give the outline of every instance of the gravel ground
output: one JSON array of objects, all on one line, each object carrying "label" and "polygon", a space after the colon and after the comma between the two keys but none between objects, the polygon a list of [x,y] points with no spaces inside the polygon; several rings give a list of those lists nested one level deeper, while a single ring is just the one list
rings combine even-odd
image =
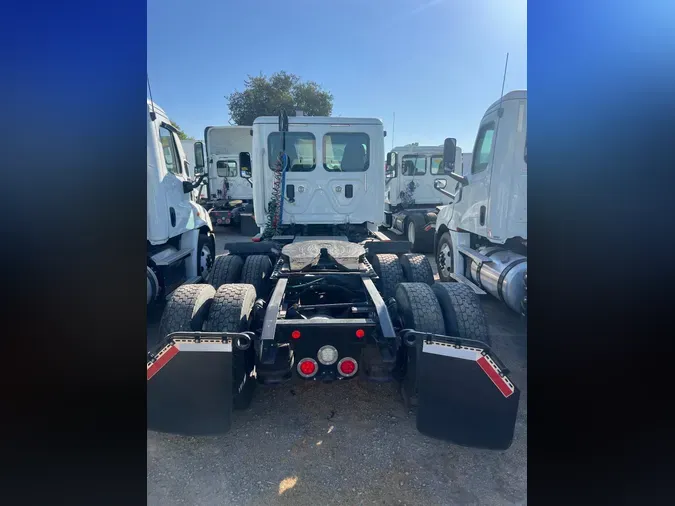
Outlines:
[{"label": "gravel ground", "polygon": [[[512,371],[512,379],[522,390],[520,408],[514,443],[508,451],[500,452],[464,448],[429,438],[416,431],[414,414],[404,409],[394,383],[379,384],[356,381],[322,384],[297,380],[275,387],[258,387],[250,410],[235,412],[232,430],[224,436],[185,438],[148,431],[147,456],[148,505],[187,504],[191,505],[360,504],[400,505],[495,504],[526,504],[527,466],[527,391],[526,328],[522,320],[491,298],[484,297],[483,302],[497,354]],[[220,254],[225,240],[249,240],[219,228],[216,247]],[[149,315],[148,340],[154,340],[158,316]]]}]

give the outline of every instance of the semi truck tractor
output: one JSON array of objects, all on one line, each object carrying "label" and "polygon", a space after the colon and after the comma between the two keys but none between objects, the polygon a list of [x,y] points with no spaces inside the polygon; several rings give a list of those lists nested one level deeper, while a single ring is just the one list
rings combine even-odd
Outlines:
[{"label": "semi truck tractor", "polygon": [[207,191],[208,197],[205,204],[215,225],[240,227],[243,215],[252,217],[252,205],[253,193],[251,180],[251,167],[240,167],[239,154],[243,152],[251,153],[252,133],[250,126],[210,126],[205,129],[204,135],[208,177]]},{"label": "semi truck tractor", "polygon": [[203,182],[190,176],[190,168],[177,132],[164,111],[151,101],[147,102],[147,301],[148,305],[169,295],[183,283],[197,283],[207,278],[215,257],[215,244],[212,225],[206,209],[195,201],[195,192]]},{"label": "semi truck tractor", "polygon": [[[490,106],[481,120],[475,142],[470,166],[463,175],[453,172],[454,190],[436,185],[439,192],[451,198],[452,202],[442,207],[437,217],[434,244],[434,248],[439,277],[443,281],[457,281],[470,287],[478,294],[489,293],[518,313],[527,314],[527,91],[511,91]],[[454,152],[454,139],[446,139],[443,157],[450,157]]]},{"label": "semi truck tractor", "polygon": [[253,241],[226,243],[224,253],[216,257],[208,283],[185,285],[176,290],[168,302],[160,323],[161,344],[149,352],[147,366],[148,428],[178,434],[211,434],[225,432],[231,427],[234,409],[246,409],[254,400],[255,387],[272,387],[286,381],[393,381],[398,384],[404,404],[414,411],[419,432],[463,445],[497,449],[507,448],[512,442],[520,392],[491,347],[487,324],[477,294],[462,283],[435,282],[429,261],[423,254],[411,253],[409,241],[389,241],[376,227],[384,218],[384,132],[381,120],[372,118],[294,117],[261,117],[254,120],[252,152],[241,152],[239,165],[252,167],[255,216],[262,231]]},{"label": "semi truck tractor", "polygon": [[[450,202],[449,198],[435,190],[436,183],[443,188],[452,182],[446,173],[446,167],[442,166],[443,146],[404,146],[395,148],[387,154],[385,192],[385,217],[384,226],[396,234],[405,236],[412,245],[412,251],[429,253],[433,252],[433,224],[436,214],[436,207]],[[461,168],[462,153],[460,148],[456,148],[456,165]]]}]

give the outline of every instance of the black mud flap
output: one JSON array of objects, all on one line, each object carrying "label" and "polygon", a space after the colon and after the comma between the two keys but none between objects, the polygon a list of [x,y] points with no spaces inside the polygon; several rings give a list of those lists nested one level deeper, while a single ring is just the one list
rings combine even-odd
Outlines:
[{"label": "black mud flap", "polygon": [[417,412],[417,428],[423,434],[465,446],[501,450],[509,448],[512,443],[519,402],[520,392],[504,373],[497,360],[482,348],[447,343],[435,340],[425,340],[418,355],[417,376],[418,405]]},{"label": "black mud flap", "polygon": [[223,433],[229,430],[231,426],[233,396],[232,341],[225,339],[172,339],[162,346],[147,364],[147,429],[185,435],[203,435]]}]

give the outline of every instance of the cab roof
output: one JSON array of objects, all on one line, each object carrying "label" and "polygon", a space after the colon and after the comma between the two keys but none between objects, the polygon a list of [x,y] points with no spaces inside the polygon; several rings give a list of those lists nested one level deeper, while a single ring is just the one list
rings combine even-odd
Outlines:
[{"label": "cab roof", "polygon": [[444,149],[442,145],[438,146],[403,146],[395,147],[392,151],[404,153],[435,154],[442,154]]},{"label": "cab roof", "polygon": [[496,100],[488,109],[488,111],[499,105],[501,102],[509,100],[527,100],[527,90],[514,90],[504,95],[502,99]]},{"label": "cab roof", "polygon": [[[336,117],[314,116],[289,116],[288,118],[289,124],[305,124],[309,125],[324,124],[351,125],[373,125],[382,126],[383,124],[382,120],[375,118],[354,118]],[[255,119],[253,124],[273,124],[278,125],[279,120],[277,116],[263,116]]]},{"label": "cab roof", "polygon": [[162,108],[158,105],[149,99],[147,99],[147,103],[148,111],[152,111],[154,110],[157,114],[162,116],[166,118],[168,118],[168,116]]}]

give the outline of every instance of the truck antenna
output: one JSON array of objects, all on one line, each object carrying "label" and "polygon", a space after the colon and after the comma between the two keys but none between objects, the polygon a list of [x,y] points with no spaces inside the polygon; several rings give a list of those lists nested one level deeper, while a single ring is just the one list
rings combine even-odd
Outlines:
[{"label": "truck antenna", "polygon": [[394,145],[395,127],[395,111],[393,114],[392,134],[392,150],[393,152]]},{"label": "truck antenna", "polygon": [[152,97],[151,88],[150,86],[149,75],[146,74],[151,104],[152,109],[150,114],[152,122],[153,121],[155,121],[156,117],[156,115],[154,105],[154,101]]},{"label": "truck antenna", "polygon": [[[500,100],[500,112],[501,108],[504,94],[505,81],[507,72],[508,63],[509,53],[507,53],[503,77]],[[499,114],[500,118],[501,116],[501,112]]]},{"label": "truck antenna", "polygon": [[[492,141],[496,145],[497,138],[499,134],[499,126],[501,118],[504,112],[502,107],[503,101],[505,82],[508,64],[509,53],[506,54],[506,60],[503,77],[502,87],[499,106],[497,113],[497,122],[494,133],[494,137]],[[495,154],[496,150],[492,149],[491,159],[490,163],[491,171],[494,164]],[[491,187],[492,179],[490,179],[489,185],[488,192],[491,192]]]}]

